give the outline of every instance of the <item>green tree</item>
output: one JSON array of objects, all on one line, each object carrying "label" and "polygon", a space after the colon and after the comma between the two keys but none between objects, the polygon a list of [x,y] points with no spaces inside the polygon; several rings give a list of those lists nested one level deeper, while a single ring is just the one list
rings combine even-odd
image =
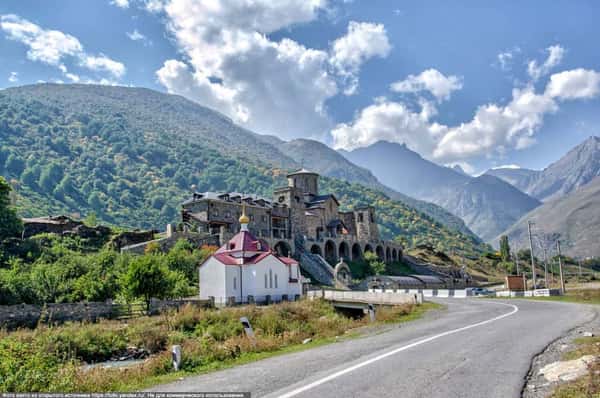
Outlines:
[{"label": "green tree", "polygon": [[504,235],[500,237],[500,243],[499,241],[500,247],[500,255],[503,263],[504,262],[508,262],[510,259],[510,247],[509,243],[508,236]]},{"label": "green tree", "polygon": [[364,258],[365,260],[369,265],[372,271],[375,275],[381,275],[385,273],[386,269],[386,264],[382,261],[379,258],[375,253],[369,251],[364,254]]},{"label": "green tree", "polygon": [[97,226],[97,217],[96,213],[92,211],[93,212],[88,213],[84,220],[84,224],[90,227],[94,227]]},{"label": "green tree", "polygon": [[10,197],[11,188],[4,178],[0,176],[0,241],[9,237],[18,236],[22,229],[22,224],[11,204]]},{"label": "green tree", "polygon": [[175,281],[172,276],[161,255],[148,254],[141,256],[135,257],[130,263],[127,271],[124,276],[122,284],[125,296],[129,299],[140,298],[145,302],[147,311],[149,313],[151,299],[156,298],[161,299],[172,296]]}]

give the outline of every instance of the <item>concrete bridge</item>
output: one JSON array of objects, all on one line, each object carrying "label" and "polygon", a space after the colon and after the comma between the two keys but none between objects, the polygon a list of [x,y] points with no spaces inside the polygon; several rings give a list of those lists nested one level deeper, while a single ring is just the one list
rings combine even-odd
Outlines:
[{"label": "concrete bridge", "polygon": [[324,289],[320,290],[307,291],[307,298],[311,300],[322,299],[329,301],[336,307],[354,309],[367,309],[369,305],[385,305],[389,306],[407,304],[421,304],[423,301],[423,293],[418,293],[408,294],[388,292],[358,291],[340,291]]}]

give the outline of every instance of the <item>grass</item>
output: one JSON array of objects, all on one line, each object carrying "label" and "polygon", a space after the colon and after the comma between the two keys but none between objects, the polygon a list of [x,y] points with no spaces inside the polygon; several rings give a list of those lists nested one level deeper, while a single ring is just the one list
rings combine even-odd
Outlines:
[{"label": "grass", "polygon": [[587,304],[595,304],[600,305],[600,289],[581,289],[577,290],[567,290],[564,296],[535,297],[533,298],[527,298],[532,299],[546,301],[557,301],[578,303]]},{"label": "grass", "polygon": [[600,398],[600,337],[583,337],[575,340],[576,348],[573,350],[564,354],[562,360],[571,360],[579,358],[585,355],[596,355],[596,360],[588,366],[588,375],[573,381],[559,385],[552,393],[551,398]]},{"label": "grass", "polygon": [[[105,320],[95,323],[69,323],[59,326],[40,326],[34,330],[0,331],[0,392],[94,392],[139,390],[157,384],[169,382],[188,375],[204,373],[250,362],[276,355],[294,352],[337,341],[339,335],[344,339],[361,336],[360,328],[369,324],[366,317],[355,319],[343,316],[336,312],[330,304],[320,300],[278,304],[265,307],[248,306],[227,308],[219,310],[203,309],[189,306],[157,316],[138,318],[127,323]],[[127,368],[100,368],[84,369],[81,365],[85,362],[102,361],[120,354],[129,347],[146,350],[152,355],[143,364]],[[439,304],[425,303],[419,306],[409,305],[379,308],[377,312],[378,323],[407,322],[421,317],[426,311],[440,308]],[[181,344],[183,353],[181,371],[173,373],[169,348],[172,344]],[[256,338],[254,343],[245,336],[239,321],[240,316],[247,316],[255,331]],[[301,344],[307,338],[313,339],[307,344]]]}]

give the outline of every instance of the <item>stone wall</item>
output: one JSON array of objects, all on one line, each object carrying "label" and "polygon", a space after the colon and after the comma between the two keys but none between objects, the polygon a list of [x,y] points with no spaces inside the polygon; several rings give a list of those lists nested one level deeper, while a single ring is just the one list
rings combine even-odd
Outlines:
[{"label": "stone wall", "polygon": [[219,235],[209,235],[197,233],[185,232],[173,232],[171,236],[166,237],[128,246],[122,248],[120,252],[124,252],[136,254],[144,254],[146,247],[150,244],[158,244],[161,251],[166,252],[174,246],[178,240],[183,239],[187,240],[195,246],[200,247],[206,245],[220,246],[220,239]]},{"label": "stone wall", "polygon": [[[93,322],[99,319],[109,319],[114,317],[121,305],[113,304],[110,300],[106,302],[59,303],[54,303],[43,305],[37,305],[23,304],[8,306],[0,306],[0,328],[5,328],[10,330],[22,327],[27,327],[32,328],[40,323],[49,324],[58,324],[70,321],[88,321]],[[151,313],[156,314],[168,309],[180,307],[187,304],[206,306],[209,302],[196,300],[152,300],[151,302]]]},{"label": "stone wall", "polygon": [[62,323],[68,321],[83,321],[85,320],[94,321],[100,318],[110,318],[113,307],[112,302],[71,303],[48,304],[44,306],[24,304],[8,306],[0,306],[0,328],[14,329],[20,327],[34,327],[39,323]]}]

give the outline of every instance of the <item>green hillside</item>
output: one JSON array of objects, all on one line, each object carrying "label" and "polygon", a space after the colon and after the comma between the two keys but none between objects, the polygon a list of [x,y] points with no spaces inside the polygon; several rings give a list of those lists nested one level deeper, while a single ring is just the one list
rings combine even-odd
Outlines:
[{"label": "green hillside", "polygon": [[[284,156],[273,153],[281,162],[270,160],[261,164],[257,159],[266,158],[269,147],[252,133],[236,126],[219,114],[180,98],[143,89],[76,85],[57,85],[43,84],[0,91],[0,173],[10,181],[17,193],[17,208],[22,216],[37,216],[62,213],[85,215],[94,212],[101,221],[119,226],[162,229],[166,223],[178,221],[179,203],[190,195],[192,190],[250,192],[270,196],[273,186],[281,185],[286,169],[274,168],[273,164],[291,164]],[[466,252],[480,251],[482,247],[475,239],[450,230],[429,217],[401,202],[390,200],[384,193],[335,179],[323,178],[322,189],[336,194],[344,204],[370,203],[376,206],[383,235],[387,239],[396,237],[409,245],[427,242],[444,249],[462,249]]]}]

